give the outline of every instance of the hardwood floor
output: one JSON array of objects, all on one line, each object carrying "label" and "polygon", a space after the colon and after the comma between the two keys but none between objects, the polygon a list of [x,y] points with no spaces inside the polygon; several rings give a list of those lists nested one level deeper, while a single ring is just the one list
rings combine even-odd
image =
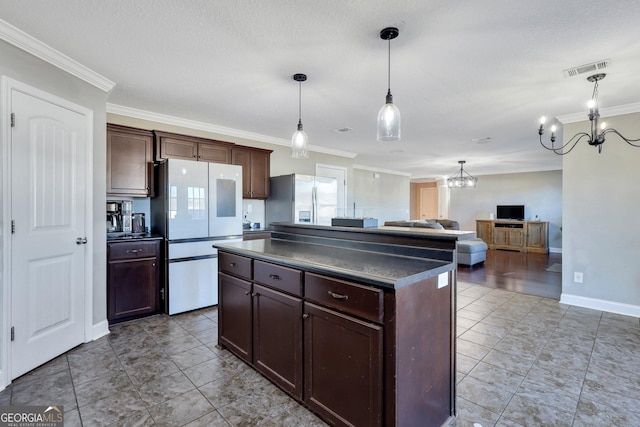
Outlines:
[{"label": "hardwood floor", "polygon": [[527,253],[489,249],[487,253],[487,258],[485,262],[474,267],[458,266],[457,277],[459,281],[467,282],[482,285],[489,287],[549,298],[560,299],[561,291],[562,273],[545,270],[554,263],[562,264],[562,255],[555,253],[547,254]]}]

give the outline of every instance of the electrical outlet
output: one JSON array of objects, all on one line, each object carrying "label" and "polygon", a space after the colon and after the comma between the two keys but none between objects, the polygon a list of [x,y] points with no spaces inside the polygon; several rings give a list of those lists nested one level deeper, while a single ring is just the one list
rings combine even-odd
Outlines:
[{"label": "electrical outlet", "polygon": [[252,211],[252,206],[253,205],[249,204],[248,203],[247,208],[248,213],[251,213]]},{"label": "electrical outlet", "polygon": [[574,282],[577,283],[583,283],[583,273],[581,272],[574,272]]}]

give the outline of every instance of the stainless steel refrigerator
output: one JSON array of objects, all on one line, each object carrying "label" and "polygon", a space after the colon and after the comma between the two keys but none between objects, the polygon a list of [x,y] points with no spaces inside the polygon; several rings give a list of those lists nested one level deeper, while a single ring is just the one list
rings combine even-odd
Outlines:
[{"label": "stainless steel refrigerator", "polygon": [[311,175],[290,174],[270,178],[270,198],[266,201],[265,214],[267,226],[273,222],[282,222],[305,223],[325,225],[331,225],[331,219],[337,216],[338,194],[338,186],[335,178],[309,176]]},{"label": "stainless steel refrigerator", "polygon": [[157,195],[151,201],[152,231],[163,235],[167,242],[165,253],[165,279],[164,283],[165,309],[168,314],[174,314],[218,304],[218,294],[217,271],[218,267],[217,250],[212,244],[222,241],[242,241],[242,170],[241,166],[174,159],[170,159],[158,165]]}]

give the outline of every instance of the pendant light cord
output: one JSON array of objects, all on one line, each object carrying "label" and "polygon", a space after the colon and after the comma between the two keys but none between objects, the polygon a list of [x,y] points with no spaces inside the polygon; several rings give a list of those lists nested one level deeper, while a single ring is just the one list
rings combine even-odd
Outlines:
[{"label": "pendant light cord", "polygon": [[299,124],[301,124],[301,83],[303,82],[299,81]]},{"label": "pendant light cord", "polygon": [[391,38],[388,38],[388,91],[390,94],[390,48]]}]

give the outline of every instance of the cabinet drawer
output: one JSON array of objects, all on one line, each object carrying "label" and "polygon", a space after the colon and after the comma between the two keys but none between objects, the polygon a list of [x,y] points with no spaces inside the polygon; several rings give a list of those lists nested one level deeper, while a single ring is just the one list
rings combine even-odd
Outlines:
[{"label": "cabinet drawer", "polygon": [[270,287],[298,296],[302,296],[302,271],[286,267],[276,265],[256,260],[254,263],[254,280]]},{"label": "cabinet drawer", "polygon": [[311,273],[306,273],[305,278],[305,298],[316,302],[375,322],[383,323],[383,308],[384,294],[382,290],[336,279]]},{"label": "cabinet drawer", "polygon": [[219,251],[219,269],[222,271],[251,280],[252,278],[252,259],[245,257],[224,252]]},{"label": "cabinet drawer", "polygon": [[129,259],[153,257],[158,256],[159,248],[159,241],[138,241],[134,242],[118,242],[108,243],[108,260]]}]

